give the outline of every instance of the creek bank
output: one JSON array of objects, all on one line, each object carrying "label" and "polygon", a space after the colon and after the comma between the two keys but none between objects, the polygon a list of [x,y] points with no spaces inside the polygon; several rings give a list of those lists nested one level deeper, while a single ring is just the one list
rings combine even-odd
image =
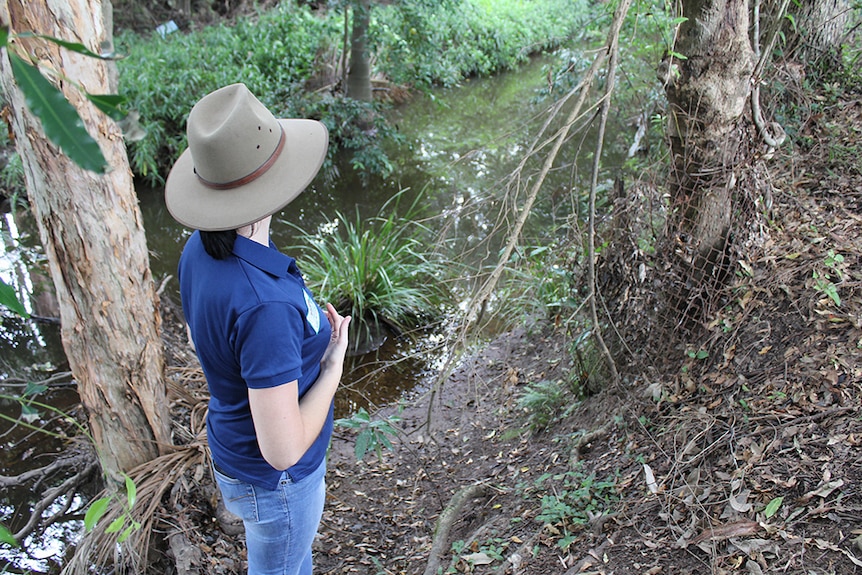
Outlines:
[{"label": "creek bank", "polygon": [[[464,362],[432,399],[428,393],[381,409],[374,417],[400,416],[400,431],[393,450],[355,462],[352,434],[339,430],[331,448],[327,507],[315,550],[318,574],[376,573],[423,574],[435,561],[447,572],[541,575],[582,573],[649,574],[712,572],[859,574],[862,555],[859,518],[862,514],[862,361],[862,264],[862,173],[857,169],[835,170],[834,145],[851,145],[862,131],[862,104],[849,102],[807,126],[812,148],[782,150],[774,175],[774,210],[769,239],[734,287],[737,298],[725,311],[731,330],[715,330],[711,349],[724,349],[724,357],[707,370],[680,370],[687,360],[668,358],[648,366],[626,366],[627,382],[560,408],[573,408],[547,432],[532,432],[518,399],[529,383],[569,377],[568,335],[552,326],[503,334]],[[202,538],[210,573],[239,573],[243,553],[240,540],[219,530],[207,502],[191,501],[185,508],[200,511],[192,533]],[[550,519],[549,506],[565,503],[564,494],[577,488],[590,490],[606,512]],[[830,252],[844,256],[840,279],[834,275],[840,306],[814,282],[813,271],[822,271]],[[822,137],[841,125],[840,139]],[[446,529],[436,529],[441,515],[449,518]],[[604,480],[612,481],[612,489],[597,487]],[[802,182],[795,175],[801,169],[808,175]]]}]

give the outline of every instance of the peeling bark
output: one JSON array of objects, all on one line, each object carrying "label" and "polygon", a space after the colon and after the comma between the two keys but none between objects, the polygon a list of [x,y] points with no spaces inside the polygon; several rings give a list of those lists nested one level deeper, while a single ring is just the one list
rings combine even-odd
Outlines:
[{"label": "peeling bark", "polygon": [[[111,64],[63,49],[39,38],[17,39],[14,49],[38,59],[41,67],[77,110],[90,134],[98,141],[110,168],[103,176],[79,168],[44,137],[40,122],[29,112],[11,74],[8,58],[4,52],[0,66],[4,91],[12,110],[12,126],[23,162],[29,198],[59,302],[63,344],[89,418],[90,426],[106,475],[121,482],[121,473],[156,457],[170,442],[159,317],[143,225],[122,136],[116,123],[93,107],[71,80],[91,94],[115,93]],[[99,54],[101,43],[110,39],[103,20],[103,3],[98,0],[74,0],[67,2],[10,0],[0,2],[0,18],[16,33],[30,31],[80,43]]]}]

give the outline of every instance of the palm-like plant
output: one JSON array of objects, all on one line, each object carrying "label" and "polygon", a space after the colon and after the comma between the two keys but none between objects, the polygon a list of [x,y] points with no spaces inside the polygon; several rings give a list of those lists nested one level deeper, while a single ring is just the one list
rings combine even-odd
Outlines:
[{"label": "palm-like plant", "polygon": [[300,266],[309,287],[319,300],[331,302],[340,312],[352,314],[354,350],[380,339],[385,328],[396,335],[425,325],[440,314],[440,308],[448,300],[448,291],[443,278],[446,267],[440,254],[427,250],[425,238],[432,236],[430,230],[413,220],[415,202],[405,217],[398,217],[393,210],[388,216],[381,215],[394,202],[390,201],[380,209],[380,215],[363,220],[357,214],[354,222],[339,213],[312,233],[299,230],[301,245],[295,247],[308,256],[303,258]]}]

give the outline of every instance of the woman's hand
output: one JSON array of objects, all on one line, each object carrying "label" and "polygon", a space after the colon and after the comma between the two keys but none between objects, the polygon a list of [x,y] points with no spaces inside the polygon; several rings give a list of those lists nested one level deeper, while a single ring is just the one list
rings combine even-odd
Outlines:
[{"label": "woman's hand", "polygon": [[322,367],[325,368],[337,367],[341,368],[346,353],[348,342],[348,327],[351,320],[350,316],[342,317],[330,303],[327,303],[325,312],[331,327],[331,338],[327,348],[321,360]]}]

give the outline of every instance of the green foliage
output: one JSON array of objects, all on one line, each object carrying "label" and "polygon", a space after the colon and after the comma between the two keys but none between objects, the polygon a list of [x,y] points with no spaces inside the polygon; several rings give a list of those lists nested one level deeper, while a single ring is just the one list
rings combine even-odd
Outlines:
[{"label": "green foliage", "polygon": [[528,384],[518,403],[519,407],[527,412],[530,428],[537,431],[546,430],[549,426],[562,411],[565,406],[571,403],[571,393],[566,390],[561,381],[542,380],[535,383]]},{"label": "green foliage", "polygon": [[218,25],[185,34],[170,34],[165,39],[154,32],[149,39],[127,32],[117,38],[118,49],[127,55],[119,63],[121,92],[127,97],[130,108],[139,113],[145,134],[141,140],[130,145],[130,155],[133,171],[150,183],[160,183],[167,169],[185,147],[185,119],[192,106],[205,94],[225,85],[243,81],[277,117],[295,112],[311,118],[301,110],[291,110],[291,100],[299,93],[314,71],[317,55],[326,44],[336,40],[340,33],[340,22],[334,14],[330,17],[313,14],[307,6],[296,6],[291,2],[282,2],[275,8],[250,17],[237,20],[233,26]]},{"label": "green foliage", "polygon": [[23,305],[18,299],[13,287],[7,284],[0,278],[0,305],[4,306],[13,312],[25,318],[30,317]]},{"label": "green foliage", "polygon": [[[221,25],[162,37],[155,32],[147,38],[127,32],[117,39],[118,50],[127,55],[119,62],[121,91],[140,118],[143,138],[128,143],[132,171],[152,185],[160,185],[170,166],[185,147],[185,119],[192,106],[203,95],[226,84],[243,81],[275,115],[317,118],[330,128],[330,161],[340,151],[352,152],[351,165],[362,174],[389,175],[393,168],[381,143],[392,141],[396,132],[383,121],[379,106],[305,91],[310,79],[329,65],[320,55],[337,53],[341,46],[343,17],[339,9],[312,11],[308,6],[282,1],[276,7],[236,21],[232,26]],[[520,1],[458,0],[422,1],[373,6],[369,34],[374,71],[400,84],[427,88],[435,84],[452,85],[467,77],[512,68],[525,61],[530,54],[560,46],[578,27],[571,2],[564,0]]]},{"label": "green foliage", "polygon": [[709,353],[706,349],[701,349],[695,350],[691,349],[686,352],[686,354],[689,358],[694,359],[703,360],[709,358]]},{"label": "green foliage", "polygon": [[[91,502],[84,518],[84,526],[87,531],[91,531],[114,505],[122,505],[122,511],[106,528],[106,533],[119,533],[118,542],[124,542],[134,530],[140,529],[141,524],[134,519],[131,513],[137,497],[137,486],[129,476],[125,476],[125,495],[115,494],[97,499]],[[56,407],[34,400],[33,397],[47,390],[47,385],[29,382],[20,397],[0,393],[0,400],[17,401],[21,406],[21,417],[16,419],[4,413],[0,413],[0,418],[9,422],[55,438],[63,438],[67,436],[33,425],[31,422],[39,418],[42,410],[61,416],[65,421],[71,424],[95,446],[95,441],[83,425]],[[18,545],[6,527],[0,524],[0,541],[13,545]]]},{"label": "green foliage", "polygon": [[122,505],[122,511],[105,529],[105,533],[119,533],[117,540],[119,544],[127,539],[134,531],[140,529],[141,524],[133,518],[131,512],[137,497],[137,486],[129,476],[125,476],[125,496],[118,494],[113,494],[93,501],[85,514],[84,521],[85,531],[91,531],[106,514],[109,510],[112,504]]},{"label": "green foliage", "polygon": [[[16,209],[19,201],[23,198],[26,191],[25,184],[25,179],[22,160],[19,154],[13,148],[8,148],[8,152],[5,163],[0,170],[0,187],[10,195],[6,198],[10,201],[12,212]],[[7,143],[0,143],[0,149],[12,145]]]},{"label": "green foliage", "polygon": [[818,270],[813,270],[812,274],[814,281],[814,289],[829,297],[836,306],[840,307],[842,302],[838,293],[838,289],[833,280],[842,281],[844,276],[843,268],[845,267],[844,260],[844,256],[830,249],[824,259],[823,264],[824,269]]},{"label": "green foliage", "polygon": [[79,165],[85,169],[100,173],[104,172],[107,164],[98,143],[87,132],[76,109],[54,85],[49,82],[36,67],[26,62],[14,52],[9,52],[9,60],[12,65],[12,72],[18,85],[23,93],[28,106],[33,113],[41,119],[45,135]]},{"label": "green foliage", "polygon": [[18,547],[20,545],[6,526],[0,524],[0,542],[1,542],[14,547]]},{"label": "green foliage", "polygon": [[[546,380],[528,384],[518,401],[518,406],[526,412],[529,426],[534,431],[545,431],[556,421],[566,417],[579,403],[585,397],[599,390],[602,382],[606,380],[605,367],[603,357],[593,344],[592,331],[585,329],[571,341],[568,349],[572,368],[568,372],[567,378],[554,381]],[[570,328],[574,329],[575,325],[571,323]]]},{"label": "green foliage", "polygon": [[367,181],[368,176],[373,174],[386,178],[392,173],[393,167],[383,146],[384,142],[400,143],[403,139],[394,127],[385,121],[381,104],[325,95],[321,96],[301,96],[296,99],[297,113],[303,116],[320,118],[329,130],[330,141],[335,143],[331,148],[324,170],[332,165],[331,159],[335,149],[351,154],[350,162],[353,168]]},{"label": "green foliage", "polygon": [[[8,28],[3,27],[0,36],[0,48],[6,48],[10,62],[13,76],[23,95],[27,105],[31,112],[40,119],[45,134],[50,141],[56,145],[71,159],[82,168],[104,174],[107,164],[97,142],[86,130],[77,111],[59,90],[43,76],[35,63],[25,60],[14,48],[14,44],[10,42],[16,38],[37,38],[54,43],[66,49],[94,58],[103,58],[100,55],[93,53],[81,44],[69,42],[48,36],[25,33],[10,36]],[[122,101],[121,97],[108,95],[98,96],[86,94],[102,111],[110,111],[114,118],[122,115],[118,108]]]},{"label": "green foliage", "polygon": [[376,453],[378,460],[382,460],[382,449],[385,448],[391,451],[393,447],[389,438],[397,436],[395,425],[402,420],[396,415],[391,415],[384,419],[372,420],[369,414],[364,408],[360,409],[350,417],[336,420],[334,424],[339,427],[359,430],[355,443],[354,452],[357,461],[361,461],[367,452],[372,451]]},{"label": "green foliage", "polygon": [[772,499],[766,506],[764,510],[764,514],[767,519],[772,517],[778,511],[781,506],[783,502],[783,497],[778,496]]},{"label": "green foliage", "polygon": [[[404,216],[395,215],[400,194],[381,208],[378,217],[362,219],[357,212],[355,221],[350,221],[341,214],[323,224],[314,234],[300,230],[300,244],[294,248],[308,255],[300,265],[309,287],[322,301],[331,302],[339,310],[352,316],[352,340],[357,345],[362,341],[370,341],[383,325],[399,333],[425,325],[439,315],[441,306],[448,301],[448,291],[443,280],[447,267],[440,256],[426,248],[432,233],[419,222],[415,202]],[[390,215],[382,215],[391,209]]]},{"label": "green foliage", "polygon": [[612,478],[597,480],[595,474],[586,474],[579,465],[575,470],[555,475],[547,473],[536,480],[535,487],[537,491],[544,493],[541,498],[541,510],[535,519],[546,525],[546,529],[557,538],[557,544],[564,552],[575,538],[576,533],[588,525],[592,518],[605,513],[609,513],[620,498],[615,489],[616,483]]},{"label": "green foliage", "polygon": [[571,247],[552,242],[548,244],[525,247],[516,247],[510,259],[511,266],[499,291],[500,315],[510,318],[513,324],[522,325],[536,320],[558,317],[576,308],[578,304],[575,291],[578,283],[574,272],[578,256]]},{"label": "green foliage", "polygon": [[489,74],[514,67],[526,60],[530,54],[556,48],[573,35],[580,25],[574,15],[580,11],[567,0],[539,0],[532,2],[512,0],[445,0],[441,2],[409,2],[380,7],[373,12],[369,33],[374,51],[377,55],[377,66],[395,82],[425,88],[435,85],[453,86],[468,76]]}]

